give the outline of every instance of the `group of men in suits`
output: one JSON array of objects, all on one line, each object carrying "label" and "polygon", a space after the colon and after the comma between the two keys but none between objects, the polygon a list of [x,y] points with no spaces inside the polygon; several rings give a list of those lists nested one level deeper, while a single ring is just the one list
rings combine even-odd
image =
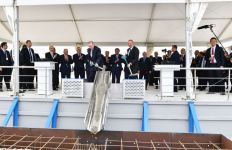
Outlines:
[{"label": "group of men in suits", "polygon": [[[93,82],[95,77],[96,71],[102,70],[104,64],[106,67],[106,71],[111,71],[112,75],[112,83],[120,83],[122,69],[125,74],[125,79],[140,79],[144,78],[146,81],[146,86],[155,84],[155,88],[158,88],[160,72],[153,69],[153,65],[160,65],[162,61],[162,58],[158,56],[158,52],[154,52],[154,57],[148,57],[147,52],[143,52],[142,56],[139,60],[139,50],[135,45],[133,40],[128,40],[128,48],[124,56],[120,54],[120,49],[116,48],[114,54],[110,56],[107,50],[104,57],[101,53],[101,49],[92,41],[88,42],[88,47],[86,55],[82,53],[81,47],[76,47],[76,53],[72,56],[68,54],[68,49],[64,49],[63,54],[59,55],[53,45],[49,46],[49,51],[44,55],[47,60],[55,62],[55,70],[53,70],[53,89],[57,90],[59,86],[59,72],[61,72],[61,78],[70,78],[73,69],[75,78],[87,79],[88,82]],[[25,45],[21,49],[19,58],[20,62],[20,66],[28,66],[20,68],[20,89],[34,89],[34,77],[36,76],[36,72],[33,67],[35,61],[39,61],[40,57],[33,50],[31,41],[27,40]],[[216,38],[211,38],[210,43],[211,47],[207,49],[205,53],[199,52],[196,55],[191,67],[209,67],[220,68],[228,66],[231,67],[232,59],[226,60],[224,51],[217,43]],[[197,75],[199,78],[198,84],[198,89],[203,90],[206,88],[206,84],[209,83],[209,93],[219,92],[224,95],[225,89],[223,85],[225,80],[221,80],[225,77],[225,70],[212,70],[206,71],[197,71]],[[185,58],[185,49],[181,48],[181,54],[177,50],[177,45],[172,45],[171,52],[165,57],[165,61],[170,61],[171,63],[181,65],[181,67],[186,67]],[[7,43],[2,41],[0,52],[0,66],[13,66],[13,60],[11,55],[7,48]],[[186,72],[184,70],[174,72],[174,91],[176,92],[185,88],[186,80]],[[5,81],[7,90],[11,90],[10,84],[11,78],[12,68],[0,67],[0,91],[2,91],[2,79]],[[208,79],[201,78],[206,75]],[[74,63],[74,69],[70,65]]]}]

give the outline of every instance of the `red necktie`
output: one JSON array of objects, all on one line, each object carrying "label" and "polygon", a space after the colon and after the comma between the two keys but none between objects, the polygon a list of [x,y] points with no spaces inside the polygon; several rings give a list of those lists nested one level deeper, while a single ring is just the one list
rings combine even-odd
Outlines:
[{"label": "red necktie", "polygon": [[212,58],[211,63],[214,64],[214,47],[212,47],[211,54],[212,55],[211,60]]}]

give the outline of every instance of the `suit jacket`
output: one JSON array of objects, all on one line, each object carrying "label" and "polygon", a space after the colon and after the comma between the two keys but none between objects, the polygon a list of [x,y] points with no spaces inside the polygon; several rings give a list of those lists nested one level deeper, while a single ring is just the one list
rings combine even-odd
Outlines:
[{"label": "suit jacket", "polygon": [[101,49],[99,47],[95,46],[94,47],[92,51],[90,48],[87,49],[88,53],[88,57],[87,58],[88,60],[86,61],[90,62],[91,61],[95,64],[96,62],[99,66],[103,66],[102,56],[101,53]]},{"label": "suit jacket", "polygon": [[35,61],[40,61],[41,60],[39,54],[37,53],[35,53]]},{"label": "suit jacket", "polygon": [[152,59],[152,63],[153,65],[157,64],[161,64],[162,62],[162,57],[156,57],[158,58],[154,57]]},{"label": "suit jacket", "polygon": [[151,72],[153,67],[152,66],[152,61],[151,63],[150,58],[145,58],[145,61],[144,58],[143,57],[139,59],[139,71],[142,73],[149,73],[150,70]]},{"label": "suit jacket", "polygon": [[55,65],[55,70],[58,71],[59,71],[60,55],[56,53],[55,52],[53,58],[50,52],[46,52],[48,53],[45,53],[45,58],[50,61],[56,62]]},{"label": "suit jacket", "polygon": [[[21,62],[23,66],[33,66],[34,64],[34,63],[30,61],[30,56],[28,48],[23,48],[20,53],[21,55]],[[31,47],[31,51],[34,62],[36,60],[34,52],[34,51]]]},{"label": "suit jacket", "polygon": [[178,51],[176,51],[172,53],[170,60],[171,61],[175,64],[180,64],[180,56]]},{"label": "suit jacket", "polygon": [[[139,62],[138,64],[139,56],[139,49],[135,46],[134,45],[131,51],[129,47],[127,50],[127,52],[126,59],[128,64],[131,63],[132,63],[131,68],[132,73],[134,74],[138,72],[138,66]],[[127,69],[127,66],[126,67]]]},{"label": "suit jacket", "polygon": [[60,58],[60,65],[61,63],[60,68],[60,72],[71,72],[71,65],[73,62],[72,58],[69,54],[68,57],[68,61],[65,60],[64,55],[61,55]]},{"label": "suit jacket", "polygon": [[180,61],[181,67],[186,67],[186,56],[185,54],[182,60],[181,58],[182,56],[180,54]]},{"label": "suit jacket", "polygon": [[[224,60],[225,62],[224,57],[224,52],[222,48],[220,47],[218,46],[220,45],[216,45],[216,47],[214,51],[215,52],[214,56],[216,60],[216,62],[218,67],[220,66],[224,66]],[[209,67],[210,65],[211,52],[211,48],[208,48],[205,55],[206,65],[206,67]]]},{"label": "suit jacket", "polygon": [[73,57],[74,67],[74,71],[80,70],[84,70],[84,65],[86,61],[86,56],[85,55],[81,53],[80,56],[78,54],[74,54]]},{"label": "suit jacket", "polygon": [[0,66],[12,66],[13,64],[12,58],[8,50],[5,51],[5,54],[4,52],[1,48],[0,50]]},{"label": "suit jacket", "polygon": [[[120,70],[121,72],[122,68],[122,55],[120,54],[119,53],[118,58],[117,60],[116,54],[112,54],[114,55],[111,55],[110,60],[111,67],[111,71],[116,71]],[[116,61],[118,62],[115,62]]]},{"label": "suit jacket", "polygon": [[106,62],[106,58],[107,57],[103,56],[103,63],[106,67],[105,71],[106,70],[107,71],[111,71],[111,67],[110,58],[112,57],[108,57],[109,61],[110,62]]}]

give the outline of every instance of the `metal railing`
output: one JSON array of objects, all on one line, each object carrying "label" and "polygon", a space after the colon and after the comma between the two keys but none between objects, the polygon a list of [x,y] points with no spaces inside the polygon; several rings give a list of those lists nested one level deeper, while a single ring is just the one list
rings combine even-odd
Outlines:
[{"label": "metal railing", "polygon": [[[45,82],[39,84],[44,84],[45,89],[39,89],[42,90],[46,93],[43,95],[47,96],[47,90],[48,90],[46,85],[47,85],[48,78],[47,75],[48,70],[52,70],[54,68],[41,66],[42,67],[35,66],[37,67],[31,66],[0,66],[1,70],[0,71],[0,77],[2,77],[2,81],[0,81],[2,85],[2,89],[4,87],[3,80],[5,84],[9,83],[10,85],[10,91],[14,90],[13,91],[14,95],[16,95],[16,96],[20,93],[24,92],[27,90],[32,91],[36,91],[38,86],[38,80],[37,69],[44,69],[45,71],[45,76],[39,76],[45,78]],[[3,74],[3,72],[7,69],[12,69],[11,72],[6,73],[8,74]],[[17,80],[14,71],[16,71],[16,69],[19,70],[18,75],[17,73],[18,78]],[[9,82],[7,82],[3,79],[6,77],[10,77]],[[28,77],[31,77],[32,82],[28,81]],[[29,71],[25,69],[33,69]],[[29,83],[31,87],[27,87],[29,86]],[[17,89],[16,87],[18,86],[19,88]],[[12,88],[13,86],[13,90]],[[30,72],[31,71],[33,72]]]},{"label": "metal railing", "polygon": [[[225,88],[226,85],[225,93],[228,101],[230,98],[231,82],[232,81],[231,76],[231,74],[232,68],[228,68],[224,67],[226,68],[180,68],[180,71],[174,71],[178,73],[173,77],[178,81],[184,80],[184,84],[180,84],[180,82],[174,86],[178,87],[176,88],[182,87],[187,88],[185,83],[189,78],[192,82],[191,83],[191,88],[193,88],[193,94],[195,94],[195,96],[203,91],[204,91],[213,86],[216,87],[220,87]],[[17,81],[14,73],[15,69],[17,69],[21,71],[25,69],[31,68],[36,70],[35,68],[40,69],[45,69],[45,76],[42,76],[45,78],[45,82],[41,84],[43,84],[47,85],[48,78],[50,80],[47,75],[47,71],[53,69],[50,67],[46,67],[40,66],[42,67],[26,66],[0,66],[0,67],[3,71],[6,68],[12,68],[12,73],[8,75],[4,75],[0,74],[0,76],[11,76],[12,80],[10,82],[6,82],[4,83],[9,83],[14,86],[12,86],[14,91],[14,95],[18,95],[20,91],[27,90],[32,90],[24,87],[22,84],[33,84],[36,88],[33,90],[37,90],[39,89],[35,89],[38,87],[38,81],[36,81],[36,78],[38,78],[37,74],[30,75],[24,74],[19,73],[18,76],[19,79],[17,83]],[[222,75],[224,72],[224,77],[223,75],[219,77],[212,77],[207,76],[207,73],[211,70],[216,70],[221,71]],[[22,78],[27,79],[27,77],[32,77],[34,78],[34,82],[32,83],[27,80],[22,80]],[[187,78],[186,75],[187,70],[191,70],[191,74],[192,76]],[[45,88],[40,90],[44,90],[45,92],[44,96],[48,96],[47,92],[48,90],[46,85]],[[217,81],[213,84],[209,84],[210,79],[214,79]],[[17,84],[22,86],[19,86],[19,91],[15,91],[16,89],[14,88]],[[200,90],[196,87],[201,86],[205,88],[200,91]],[[155,79],[160,79],[160,76],[151,77]],[[205,80],[204,83],[205,84],[199,83],[199,80],[201,83],[201,80]],[[216,83],[220,81],[220,84]],[[160,87],[160,82],[158,86]],[[2,85],[3,87],[3,83],[2,81]]]}]

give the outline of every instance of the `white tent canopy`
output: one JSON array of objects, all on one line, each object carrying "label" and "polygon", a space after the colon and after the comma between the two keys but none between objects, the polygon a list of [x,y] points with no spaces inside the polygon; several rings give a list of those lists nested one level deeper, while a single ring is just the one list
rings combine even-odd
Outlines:
[{"label": "white tent canopy", "polygon": [[[92,40],[107,45],[123,45],[128,39],[132,39],[142,45],[146,45],[148,43],[154,43],[155,46],[161,46],[175,43],[185,45],[185,1],[181,0],[171,1],[174,3],[155,3],[129,4],[88,4],[56,5],[50,5],[49,1],[43,1],[46,5],[37,5],[27,6],[32,3],[32,0],[23,0],[18,1],[19,7],[19,39],[22,41],[29,39],[33,40],[34,45],[46,45],[51,43],[55,44],[66,45],[77,43],[84,43]],[[224,41],[231,39],[232,27],[232,11],[229,10],[232,8],[232,2],[227,2],[223,2],[209,3],[204,15],[199,25],[211,24],[215,24],[214,30],[223,42]],[[0,40],[11,41],[12,35],[2,7],[0,7]],[[193,44],[196,46],[205,46],[208,42],[209,38],[214,35],[208,30],[197,30],[193,35]],[[58,4],[63,1],[56,0]],[[90,2],[94,3],[94,0],[85,2]],[[32,4],[37,4],[34,0]]]},{"label": "white tent canopy", "polygon": [[[61,45],[79,43],[85,43],[92,39],[94,42],[105,43],[101,45],[118,45],[123,44],[129,39],[133,39],[142,45],[146,45],[149,51],[152,46],[170,45],[174,43],[178,45],[186,45],[186,66],[189,70],[192,57],[192,40],[194,45],[201,46],[207,45],[209,38],[213,36],[211,32],[206,30],[197,31],[191,34],[198,25],[211,24],[217,25],[214,29],[222,41],[231,38],[228,33],[232,30],[231,18],[232,14],[229,10],[232,8],[232,2],[228,2],[216,0],[208,0],[209,4],[205,3],[192,3],[195,2],[202,2],[205,0],[174,0],[176,1],[164,0],[161,4],[159,0],[132,0],[126,0],[121,4],[122,0],[112,0],[108,2],[105,0],[89,0],[85,1],[77,0],[67,0],[63,1],[59,0],[48,1],[42,0],[33,1],[29,0],[10,0],[14,3],[14,7],[9,8],[7,15],[13,15],[7,18],[14,32],[13,42],[14,50],[15,66],[17,67],[19,63],[18,58],[18,40],[24,41],[30,38],[35,45],[59,44]],[[0,19],[1,27],[0,40],[10,41],[12,35],[6,18],[3,14],[3,8],[0,8]],[[191,98],[192,92],[191,81],[191,71],[187,70],[186,75],[187,79],[186,83],[187,91],[186,97]],[[19,68],[14,72],[15,82],[15,94],[18,90],[18,76]],[[0,5],[7,4],[6,0],[1,0]],[[19,20],[17,19],[19,14]]]}]

